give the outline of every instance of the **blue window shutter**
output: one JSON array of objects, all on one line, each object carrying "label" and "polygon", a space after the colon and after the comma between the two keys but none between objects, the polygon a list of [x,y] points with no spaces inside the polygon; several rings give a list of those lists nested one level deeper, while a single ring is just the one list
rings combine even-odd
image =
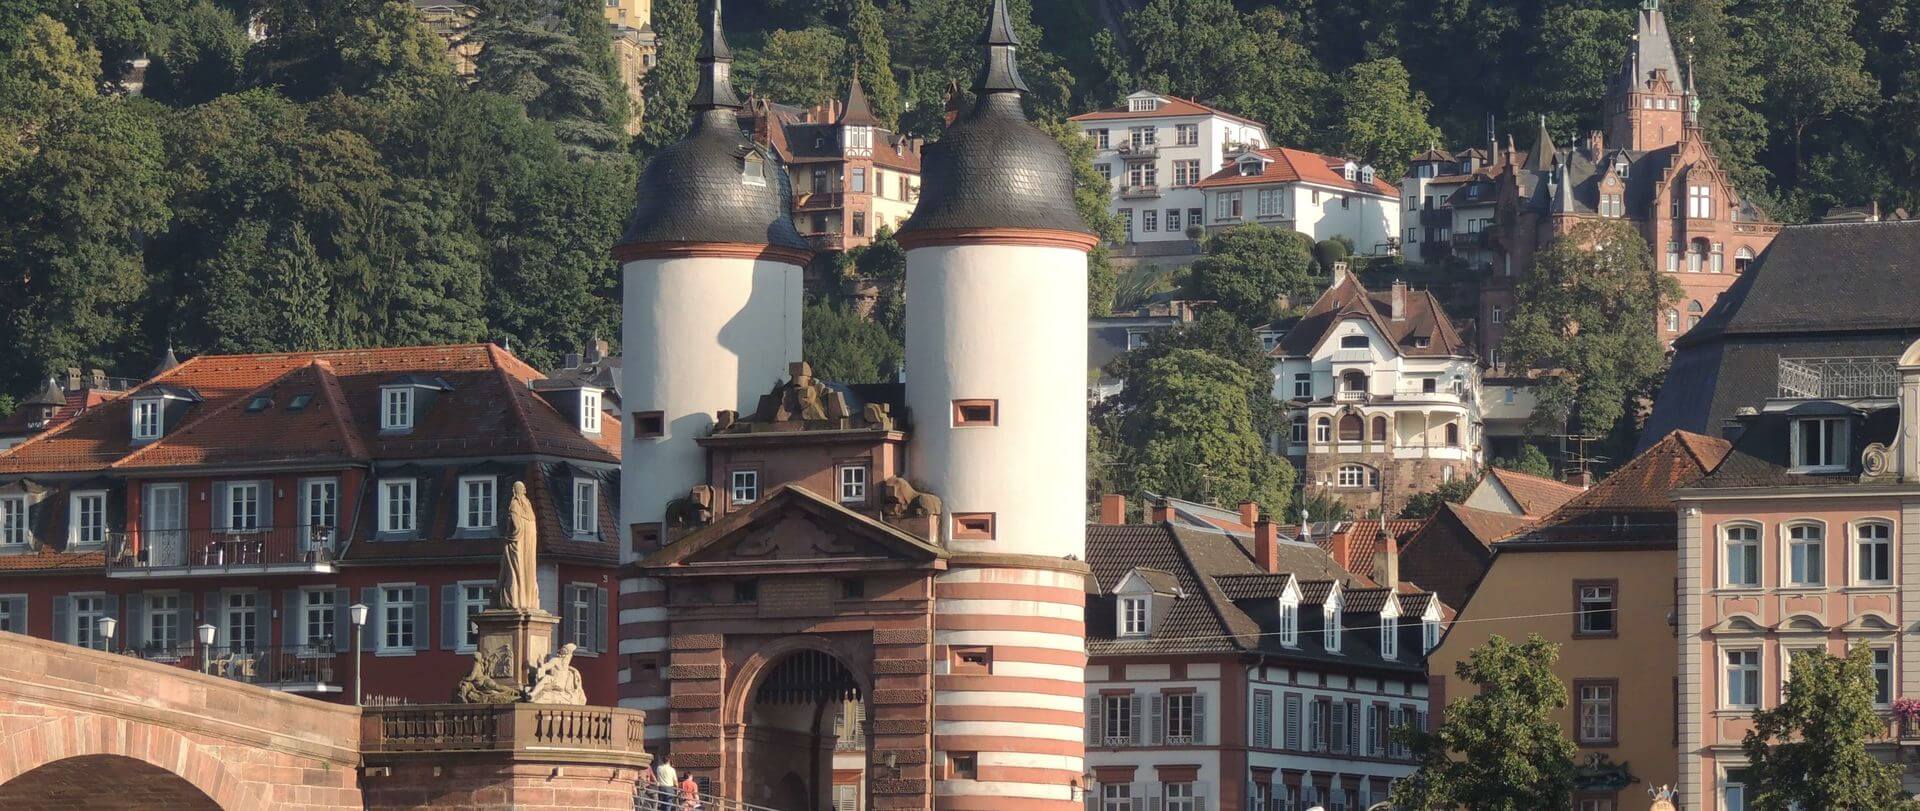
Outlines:
[{"label": "blue window shutter", "polygon": [[366,625],[362,630],[361,651],[371,651],[376,650],[375,640],[381,634],[382,614],[379,603],[380,591],[374,587],[366,587],[361,589],[361,598],[360,602],[369,607],[369,619]]},{"label": "blue window shutter", "polygon": [[126,625],[122,632],[127,646],[131,649],[138,650],[146,647],[149,641],[147,616],[148,602],[145,594],[137,592],[129,596]]},{"label": "blue window shutter", "polygon": [[264,529],[275,526],[273,519],[273,507],[276,491],[274,482],[269,479],[258,481],[259,491],[258,526]]},{"label": "blue window shutter", "polygon": [[104,596],[104,616],[108,616],[112,617],[117,621],[121,621],[120,608],[120,599],[118,595],[109,594]]},{"label": "blue window shutter", "polygon": [[445,650],[456,650],[464,640],[464,628],[460,627],[459,596],[460,586],[456,584],[440,586],[441,594],[441,638],[440,649]]},{"label": "blue window shutter", "polygon": [[351,651],[353,627],[351,617],[352,593],[350,589],[339,588],[334,590],[335,621],[334,640],[334,648],[337,653]]},{"label": "blue window shutter", "polygon": [[584,647],[587,640],[574,639],[574,631],[575,627],[573,591],[576,587],[571,584],[563,584],[560,590],[560,609],[559,614],[561,621],[557,638],[554,644],[555,649],[569,642],[580,644]]},{"label": "blue window shutter", "polygon": [[605,653],[608,649],[608,627],[609,623],[608,610],[608,589],[604,586],[595,588],[595,608],[593,620],[594,630],[594,652]]},{"label": "blue window shutter", "polygon": [[[217,628],[222,624],[218,621],[221,599],[221,594],[218,590],[205,593],[203,601],[203,610],[200,624],[212,624]],[[216,646],[224,642],[216,636],[215,642]],[[195,639],[198,640],[197,629]]]},{"label": "blue window shutter", "polygon": [[298,588],[283,589],[282,626],[280,645],[285,652],[289,652],[302,643],[301,633],[304,622],[303,592]]},{"label": "blue window shutter", "polygon": [[229,519],[228,483],[223,482],[216,482],[212,487],[213,511],[215,528],[224,530],[231,525]]},{"label": "blue window shutter", "polygon": [[30,628],[28,610],[30,601],[26,596],[12,598],[12,606],[10,613],[14,626],[14,632],[27,636]]},{"label": "blue window shutter", "polygon": [[52,631],[51,638],[57,641],[70,644],[74,643],[74,638],[71,618],[73,610],[73,597],[64,595],[54,596],[52,618]]},{"label": "blue window shutter", "polygon": [[432,649],[432,632],[433,626],[430,620],[431,592],[429,586],[417,585],[412,588],[412,601],[414,612],[414,624],[415,628],[413,650],[423,651]]}]

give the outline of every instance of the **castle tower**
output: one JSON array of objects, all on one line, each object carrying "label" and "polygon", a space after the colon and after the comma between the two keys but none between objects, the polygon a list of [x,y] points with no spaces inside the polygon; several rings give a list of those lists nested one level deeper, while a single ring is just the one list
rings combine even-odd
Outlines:
[{"label": "castle tower", "polygon": [[898,238],[907,251],[906,398],[915,422],[909,474],[915,484],[940,496],[945,509],[937,533],[953,557],[936,581],[934,746],[939,752],[936,806],[942,809],[1078,809],[1084,750],[1085,401],[1087,252],[1097,243],[1076,210],[1070,161],[1056,142],[1025,119],[1014,32],[1003,0],[994,0],[983,40],[986,59],[975,85],[976,103],[924,152],[922,199]]},{"label": "castle tower", "polygon": [[[802,269],[812,254],[789,219],[790,181],[774,155],[741,135],[737,114],[741,104],[730,83],[731,54],[721,29],[719,0],[703,0],[699,83],[691,105],[694,120],[686,136],[651,159],[639,183],[638,201],[614,257],[622,263],[624,284],[622,402],[629,411],[623,445],[621,516],[629,534],[620,544],[623,562],[633,562],[661,545],[668,503],[706,480],[706,454],[694,441],[710,432],[717,410],[739,410],[785,377],[788,363],[801,360]],[[664,648],[663,595],[658,581],[631,577],[620,584],[620,654],[655,654]],[[633,667],[622,687],[622,704],[647,710],[650,751],[664,735],[666,689],[657,668]]]},{"label": "castle tower", "polygon": [[1675,54],[1665,18],[1658,0],[1644,0],[1642,8],[1635,12],[1636,30],[1620,73],[1609,87],[1603,103],[1607,114],[1605,136],[1606,147],[1614,149],[1653,150],[1678,142],[1690,118],[1688,111],[1692,89]]}]

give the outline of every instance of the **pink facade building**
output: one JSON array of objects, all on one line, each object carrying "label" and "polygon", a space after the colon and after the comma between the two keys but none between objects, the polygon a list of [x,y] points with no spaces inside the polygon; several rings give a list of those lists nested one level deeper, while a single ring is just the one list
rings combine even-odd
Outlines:
[{"label": "pink facade building", "polygon": [[1756,711],[1779,704],[1794,654],[1810,650],[1842,655],[1857,645],[1872,649],[1881,705],[1889,712],[1889,735],[1877,748],[1889,760],[1920,741],[1920,731],[1899,730],[1891,721],[1891,704],[1900,697],[1920,695],[1920,645],[1905,640],[1905,632],[1920,616],[1920,499],[1920,342],[1899,357],[1779,358],[1775,397],[1740,414],[1727,430],[1736,437],[1732,452],[1710,476],[1674,494],[1682,531],[1678,576],[1680,791],[1688,809],[1741,811],[1751,806],[1741,742]]}]

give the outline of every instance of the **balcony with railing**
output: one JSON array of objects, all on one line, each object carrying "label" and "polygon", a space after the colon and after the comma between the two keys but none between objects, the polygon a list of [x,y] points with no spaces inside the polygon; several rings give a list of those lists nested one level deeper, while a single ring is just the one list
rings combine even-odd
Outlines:
[{"label": "balcony with railing", "polygon": [[106,571],[111,578],[160,578],[242,574],[333,574],[341,547],[333,527],[292,526],[239,529],[147,529],[134,532],[111,533],[107,540]]},{"label": "balcony with railing", "polygon": [[1153,198],[1161,196],[1161,189],[1156,183],[1152,185],[1127,185],[1120,188],[1120,197],[1127,199]]},{"label": "balcony with railing", "polygon": [[1159,145],[1152,143],[1143,143],[1139,144],[1128,142],[1119,144],[1116,151],[1126,160],[1150,160],[1158,157]]},{"label": "balcony with railing", "polygon": [[827,251],[837,251],[844,250],[847,246],[847,237],[843,234],[835,232],[811,232],[801,234],[814,250]]},{"label": "balcony with railing", "polygon": [[805,211],[830,210],[842,208],[845,203],[845,193],[837,191],[815,191],[799,193],[795,201],[795,209]]},{"label": "balcony with railing", "polygon": [[124,653],[144,660],[166,663],[265,688],[303,694],[342,693],[345,673],[336,670],[336,651],[332,639],[325,639],[310,645],[284,646],[217,646],[201,649],[189,643],[152,643],[127,649]]},{"label": "balcony with railing", "polygon": [[1777,399],[1838,400],[1891,399],[1897,396],[1900,378],[1897,368],[1898,358],[1893,356],[1856,356],[1852,357],[1823,357],[1779,358],[1777,368]]}]

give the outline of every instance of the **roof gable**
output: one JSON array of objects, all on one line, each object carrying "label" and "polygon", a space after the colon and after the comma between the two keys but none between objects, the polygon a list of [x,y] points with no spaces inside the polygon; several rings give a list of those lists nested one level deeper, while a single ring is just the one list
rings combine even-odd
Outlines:
[{"label": "roof gable", "polygon": [[1715,438],[1675,431],[1613,472],[1606,479],[1570,501],[1530,529],[1502,544],[1501,549],[1514,542],[1550,545],[1558,543],[1671,543],[1677,540],[1678,527],[1671,493],[1708,475],[1726,458],[1732,444]]},{"label": "roof gable", "polygon": [[866,559],[881,558],[924,566],[947,556],[946,551],[891,525],[849,509],[832,500],[793,484],[781,485],[747,508],[733,512],[652,554],[641,565],[657,569],[724,563],[820,560],[834,558]]}]

